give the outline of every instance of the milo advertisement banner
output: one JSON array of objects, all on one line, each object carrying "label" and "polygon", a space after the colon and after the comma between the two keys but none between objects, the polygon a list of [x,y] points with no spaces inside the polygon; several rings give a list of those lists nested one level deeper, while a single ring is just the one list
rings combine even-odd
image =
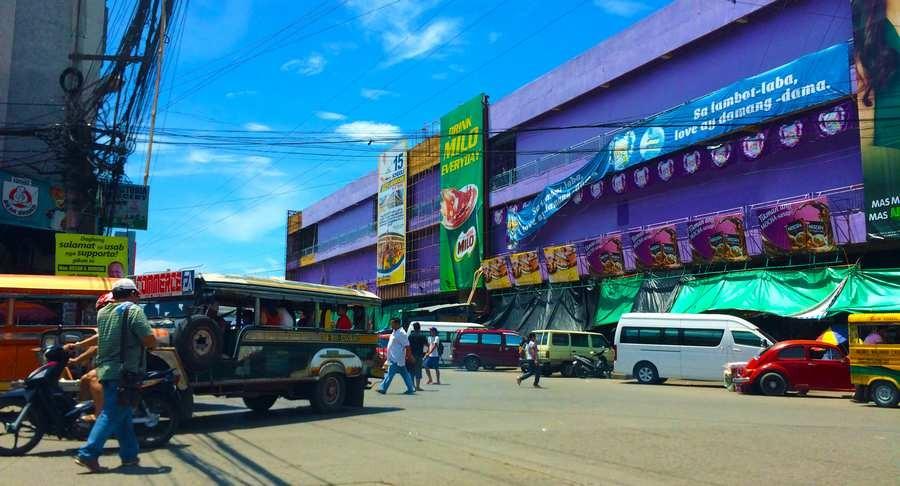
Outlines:
[{"label": "milo advertisement banner", "polygon": [[405,142],[379,155],[378,167],[377,235],[376,252],[377,256],[376,277],[376,284],[380,287],[404,282],[406,275],[406,254],[407,158],[406,146]]},{"label": "milo advertisement banner", "polygon": [[746,261],[749,257],[747,249],[744,220],[743,213],[733,213],[706,217],[693,220],[688,224],[688,234],[694,261],[701,262],[737,262]]},{"label": "milo advertisement banner", "polygon": [[900,56],[900,40],[897,35],[900,18],[888,17],[887,12],[900,12],[900,0],[852,0],[852,16],[854,28],[854,57],[857,82],[857,100],[863,175],[867,233],[868,239],[891,239],[900,238],[900,126],[900,68],[897,61]]},{"label": "milo advertisement banner", "polygon": [[579,281],[580,277],[578,266],[578,259],[575,245],[561,245],[557,246],[547,247],[543,249],[545,259],[547,267],[548,279],[551,283]]},{"label": "milo advertisement banner", "polygon": [[511,254],[509,258],[516,286],[535,285],[541,283],[543,279],[541,274],[537,251],[527,251],[518,253]]},{"label": "milo advertisement banner", "polygon": [[475,272],[481,264],[483,255],[484,215],[484,95],[478,95],[441,118],[440,173],[441,198],[440,203],[441,220],[440,237],[440,291],[452,291],[471,287]]},{"label": "milo advertisement banner", "polygon": [[766,253],[774,255],[798,252],[807,252],[814,253],[831,251],[835,247],[828,203],[826,198],[822,197],[790,203],[775,205],[761,208],[757,210],[757,217]]},{"label": "milo advertisement banner", "polygon": [[586,259],[590,273],[594,275],[603,276],[617,276],[624,275],[625,271],[625,261],[622,240],[620,235],[614,235],[589,242],[586,246]]},{"label": "milo advertisement banner", "polygon": [[631,234],[634,255],[638,266],[646,269],[675,268],[681,265],[676,231],[674,226],[665,226],[636,232]]},{"label": "milo advertisement banner", "polygon": [[482,264],[485,286],[491,290],[502,289],[511,287],[512,285],[509,275],[509,271],[505,255],[484,260]]},{"label": "milo advertisement banner", "polygon": [[128,256],[128,247],[129,243],[127,237],[111,237],[94,235],[78,234],[56,233],[55,275],[86,276],[94,276],[120,278],[127,276]]}]

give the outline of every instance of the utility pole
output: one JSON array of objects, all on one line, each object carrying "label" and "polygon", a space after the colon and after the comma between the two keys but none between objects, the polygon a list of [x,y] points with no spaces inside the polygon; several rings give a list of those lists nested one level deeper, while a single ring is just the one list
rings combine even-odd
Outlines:
[{"label": "utility pole", "polygon": [[143,185],[147,186],[148,183],[154,136],[155,124],[157,114],[158,102],[160,91],[160,86],[163,70],[162,72],[167,25],[167,0],[161,0],[161,21],[158,51],[158,61],[157,74],[155,82],[155,90],[152,108],[150,126],[149,131],[147,153],[144,172]]}]

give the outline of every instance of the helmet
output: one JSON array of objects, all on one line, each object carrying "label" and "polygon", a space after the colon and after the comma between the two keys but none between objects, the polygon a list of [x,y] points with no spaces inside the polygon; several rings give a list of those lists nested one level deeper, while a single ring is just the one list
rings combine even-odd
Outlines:
[{"label": "helmet", "polygon": [[96,302],[96,309],[98,311],[113,301],[113,297],[111,292],[107,292],[99,297]]}]

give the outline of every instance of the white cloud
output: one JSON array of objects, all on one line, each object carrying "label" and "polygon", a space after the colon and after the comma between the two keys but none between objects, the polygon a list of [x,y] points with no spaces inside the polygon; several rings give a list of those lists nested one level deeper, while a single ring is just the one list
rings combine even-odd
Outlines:
[{"label": "white cloud", "polygon": [[495,43],[502,37],[502,33],[494,31],[493,31],[488,34],[488,41],[491,45]]},{"label": "white cloud", "polygon": [[301,59],[292,59],[284,63],[280,67],[281,71],[290,72],[295,72],[307,76],[317,75],[323,72],[327,63],[325,57],[318,53],[313,52],[305,58]]},{"label": "white cloud", "polygon": [[258,91],[254,90],[240,90],[236,91],[227,92],[224,96],[228,99],[232,99],[242,97],[246,97],[258,95]]},{"label": "white cloud", "polygon": [[435,73],[431,75],[432,79],[437,80],[445,80],[448,78],[448,74],[445,72],[441,72],[439,73]]},{"label": "white cloud", "polygon": [[622,17],[632,17],[646,11],[652,9],[650,5],[641,0],[594,0],[594,4],[606,13]]},{"label": "white cloud", "polygon": [[450,64],[449,66],[448,64],[448,69],[458,73],[462,73],[465,72],[465,67],[459,64]]},{"label": "white cloud", "polygon": [[263,156],[230,153],[223,151],[191,148],[179,156],[173,156],[169,155],[154,168],[152,173],[153,177],[178,177],[213,174],[225,174],[251,177],[264,176],[280,177],[285,175],[282,171],[272,166],[272,158]]},{"label": "white cloud", "polygon": [[368,99],[373,100],[377,100],[385,96],[395,94],[392,92],[387,90],[370,88],[363,88],[360,92],[361,96]]},{"label": "white cloud", "polygon": [[423,28],[419,28],[419,17],[438,4],[439,0],[349,0],[346,5],[359,14],[369,12],[360,19],[361,24],[370,32],[380,36],[384,51],[389,55],[384,65],[388,66],[430,54],[438,47],[451,42],[460,32],[461,23],[459,19],[442,17],[435,19]]},{"label": "white cloud", "polygon": [[334,121],[342,120],[346,119],[346,115],[339,113],[327,111],[316,111],[315,114],[317,117],[323,120]]},{"label": "white cloud", "polygon": [[138,252],[135,262],[135,273],[139,274],[161,272],[169,270],[177,270],[194,267],[197,265],[190,266],[166,259],[153,258],[149,259],[142,259]]},{"label": "white cloud", "polygon": [[391,124],[368,121],[355,121],[338,126],[334,132],[346,139],[366,143],[371,142],[379,145],[396,143],[397,139],[402,135],[399,127]]},{"label": "white cloud", "polygon": [[246,130],[256,132],[265,132],[273,130],[270,126],[263,124],[255,122],[249,122],[242,125]]}]

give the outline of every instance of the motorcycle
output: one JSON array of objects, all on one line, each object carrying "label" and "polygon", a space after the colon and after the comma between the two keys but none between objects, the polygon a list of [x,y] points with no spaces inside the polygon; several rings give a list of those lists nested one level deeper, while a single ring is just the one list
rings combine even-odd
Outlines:
[{"label": "motorcycle", "polygon": [[613,370],[613,366],[606,358],[602,352],[592,352],[593,358],[586,357],[579,355],[574,355],[572,364],[575,376],[582,378],[592,377],[599,378],[611,378]]},{"label": "motorcycle", "polygon": [[[53,434],[61,439],[86,440],[94,423],[85,419],[87,415],[98,414],[92,400],[77,403],[69,394],[63,391],[59,384],[60,378],[68,363],[68,352],[57,346],[48,349],[44,354],[46,363],[30,373],[21,387],[0,395],[0,456],[18,456],[26,454],[38,444],[45,434]],[[177,428],[179,420],[179,407],[176,386],[178,378],[173,369],[162,371],[150,371],[145,374],[141,387],[141,399],[133,414],[133,422],[138,441],[142,448],[151,449],[168,443]]]}]

